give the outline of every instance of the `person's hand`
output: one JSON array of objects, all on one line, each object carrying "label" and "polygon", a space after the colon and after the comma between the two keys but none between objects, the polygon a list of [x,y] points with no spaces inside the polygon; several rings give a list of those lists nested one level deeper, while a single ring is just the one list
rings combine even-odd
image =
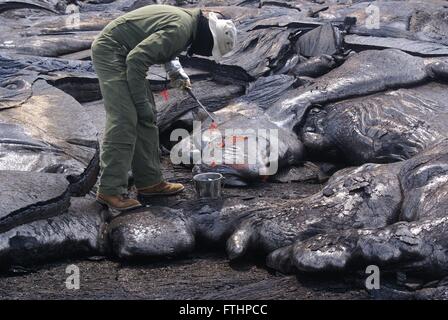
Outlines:
[{"label": "person's hand", "polygon": [[171,86],[175,88],[186,89],[191,89],[191,82],[188,76],[180,63],[178,58],[175,58],[165,64],[165,68],[170,79]]},{"label": "person's hand", "polygon": [[182,67],[181,69],[177,70],[177,71],[170,74],[170,82],[173,87],[176,88],[183,89],[181,90],[190,89],[192,87],[190,79]]}]

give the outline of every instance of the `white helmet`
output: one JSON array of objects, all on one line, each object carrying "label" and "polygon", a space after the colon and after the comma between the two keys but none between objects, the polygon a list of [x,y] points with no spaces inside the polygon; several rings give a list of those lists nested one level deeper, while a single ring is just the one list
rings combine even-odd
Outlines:
[{"label": "white helmet", "polygon": [[231,20],[219,19],[215,12],[210,12],[208,16],[209,24],[210,29],[213,37],[214,43],[212,53],[212,55],[215,61],[218,61],[224,56],[233,50],[236,44],[237,38],[237,30],[234,24]]}]

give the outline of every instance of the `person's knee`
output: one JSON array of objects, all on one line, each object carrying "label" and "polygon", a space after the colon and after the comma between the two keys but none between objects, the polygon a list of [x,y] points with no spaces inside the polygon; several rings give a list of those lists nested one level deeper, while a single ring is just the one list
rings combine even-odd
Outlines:
[{"label": "person's knee", "polygon": [[137,114],[137,120],[139,124],[147,125],[151,124],[155,124],[156,120],[154,109],[150,104],[146,103],[147,104],[137,105],[135,106]]},{"label": "person's knee", "polygon": [[137,111],[138,116],[137,118],[138,124],[147,126],[154,125],[156,124],[156,120],[154,112],[151,110],[146,110],[144,111]]},{"label": "person's knee", "polygon": [[110,143],[117,143],[133,145],[135,142],[137,135],[137,119],[125,119],[128,117],[122,117],[124,118],[111,120],[106,124],[104,140]]}]

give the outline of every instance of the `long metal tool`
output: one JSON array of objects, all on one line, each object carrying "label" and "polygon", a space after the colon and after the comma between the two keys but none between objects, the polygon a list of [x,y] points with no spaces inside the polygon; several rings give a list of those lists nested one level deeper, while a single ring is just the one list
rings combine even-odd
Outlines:
[{"label": "long metal tool", "polygon": [[214,122],[216,122],[214,118],[201,102],[198,100],[190,88],[186,88],[186,90],[188,93],[196,102],[207,114]]}]

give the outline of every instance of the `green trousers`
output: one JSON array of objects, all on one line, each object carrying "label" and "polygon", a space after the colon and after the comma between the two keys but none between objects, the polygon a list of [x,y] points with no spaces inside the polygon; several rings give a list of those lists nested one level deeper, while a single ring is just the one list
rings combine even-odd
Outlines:
[{"label": "green trousers", "polygon": [[106,122],[104,138],[101,148],[101,158],[100,162],[101,172],[98,192],[107,195],[119,195],[127,192],[128,184],[128,171],[132,170],[136,187],[141,188],[154,185],[162,181],[162,176],[160,168],[159,143],[158,129],[156,125],[154,99],[148,84],[147,85],[148,96],[151,102],[152,110],[145,110],[145,117],[139,117],[131,96],[126,76],[126,58],[127,52],[125,48],[105,34],[97,38],[92,45],[92,60],[98,77],[106,112]]}]

